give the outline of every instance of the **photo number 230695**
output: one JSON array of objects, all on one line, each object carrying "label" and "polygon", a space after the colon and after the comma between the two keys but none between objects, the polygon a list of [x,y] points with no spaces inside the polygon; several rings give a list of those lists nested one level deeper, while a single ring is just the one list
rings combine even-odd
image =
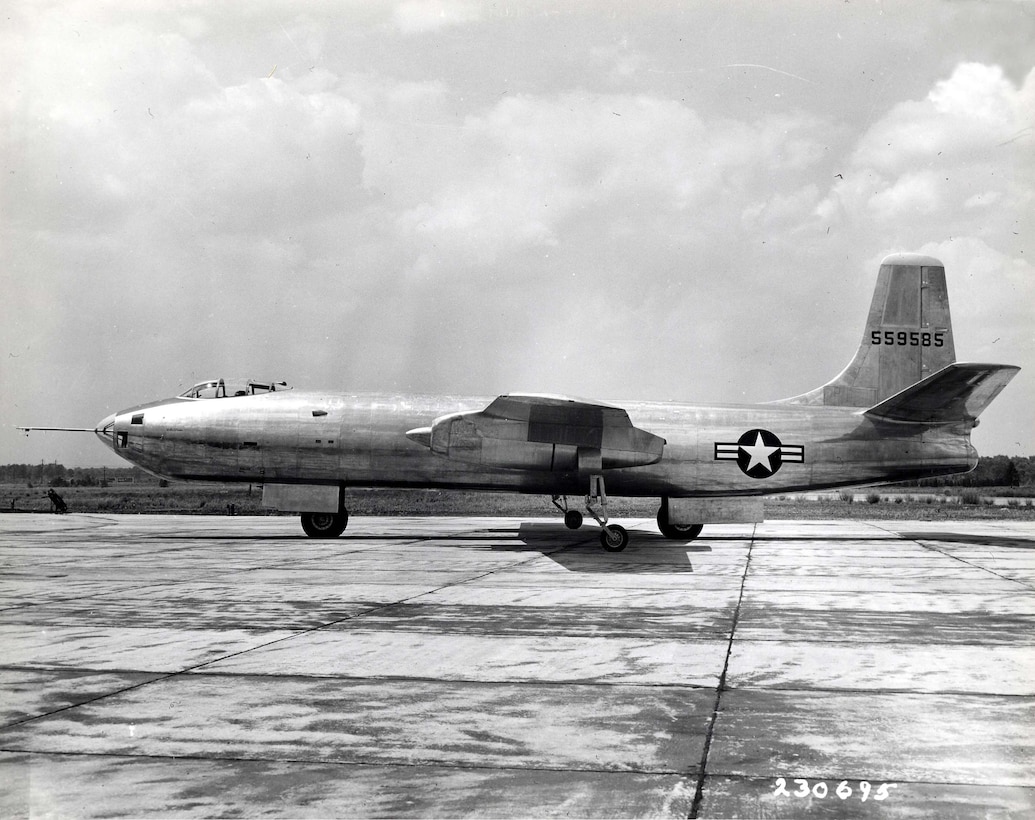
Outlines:
[{"label": "photo number 230695", "polygon": [[892,345],[934,347],[944,347],[945,330],[932,332],[926,331],[883,331],[873,330],[871,334],[871,345]]}]

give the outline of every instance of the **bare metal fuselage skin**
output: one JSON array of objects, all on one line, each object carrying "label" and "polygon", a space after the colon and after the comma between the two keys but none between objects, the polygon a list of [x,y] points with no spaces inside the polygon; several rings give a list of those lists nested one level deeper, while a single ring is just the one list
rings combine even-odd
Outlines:
[{"label": "bare metal fuselage skin", "polygon": [[[371,487],[446,488],[577,495],[586,493],[586,475],[576,470],[510,469],[465,463],[438,454],[405,436],[407,431],[429,424],[441,414],[485,408],[489,398],[410,395],[354,395],[286,391],[215,399],[174,398],[122,411],[99,424],[98,436],[119,455],[157,475],[171,479]],[[963,472],[974,468],[978,457],[968,438],[972,423],[932,426],[872,419],[861,408],[790,405],[687,405],[670,403],[620,402],[634,424],[666,440],[659,460],[652,464],[605,470],[608,495],[670,497],[748,496],[904,480]],[[801,448],[799,459],[768,460],[762,476],[753,477],[732,458],[720,458],[722,444],[732,447],[750,430],[767,430],[788,448]]]}]

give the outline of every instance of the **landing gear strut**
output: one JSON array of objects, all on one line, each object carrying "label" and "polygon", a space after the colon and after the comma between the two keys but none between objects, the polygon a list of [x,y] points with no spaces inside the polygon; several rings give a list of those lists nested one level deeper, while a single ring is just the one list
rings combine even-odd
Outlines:
[{"label": "landing gear strut", "polygon": [[[586,508],[589,513],[602,527],[600,538],[603,548],[610,552],[618,552],[624,550],[629,541],[629,536],[626,530],[619,525],[608,525],[608,521],[606,492],[603,475],[591,475],[589,493],[586,498]],[[599,511],[595,509],[594,505],[599,506]]]},{"label": "landing gear strut", "polygon": [[322,512],[301,514],[301,522],[303,530],[309,537],[318,538],[337,538],[343,533],[347,526],[348,520],[348,511],[343,508],[339,513],[326,513]]}]

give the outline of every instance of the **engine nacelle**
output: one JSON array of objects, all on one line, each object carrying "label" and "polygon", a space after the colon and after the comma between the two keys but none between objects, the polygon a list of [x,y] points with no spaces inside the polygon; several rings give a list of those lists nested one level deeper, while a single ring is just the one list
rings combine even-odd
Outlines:
[{"label": "engine nacelle", "polygon": [[661,459],[666,440],[633,426],[626,411],[619,408],[556,397],[536,396],[501,396],[483,410],[449,414],[436,419],[431,427],[410,431],[407,436],[445,457],[486,467],[549,471],[595,472],[604,469],[650,465]]}]

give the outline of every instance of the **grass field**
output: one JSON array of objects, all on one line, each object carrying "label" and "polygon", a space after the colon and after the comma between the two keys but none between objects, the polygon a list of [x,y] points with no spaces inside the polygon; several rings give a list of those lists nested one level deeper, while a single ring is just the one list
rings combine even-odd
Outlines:
[{"label": "grass field", "polygon": [[[967,489],[882,487],[848,493],[812,494],[808,497],[787,495],[765,499],[765,516],[771,519],[911,519],[932,520],[1001,518],[1035,521],[1035,488],[1020,488],[1030,495],[1010,497],[1019,488],[995,488]],[[154,483],[122,484],[103,487],[66,487],[57,489],[71,512],[115,513],[125,514],[154,513],[201,515],[262,515],[274,513],[261,506],[262,488],[223,484],[172,484],[163,488]],[[346,504],[353,515],[407,515],[430,516],[457,515],[545,516],[558,514],[547,496],[422,490],[348,490]],[[47,512],[52,506],[44,488],[30,488],[23,485],[0,485],[0,512]],[[609,511],[613,517],[652,517],[657,513],[658,499],[610,498]],[[572,498],[572,507],[582,501]]]}]

